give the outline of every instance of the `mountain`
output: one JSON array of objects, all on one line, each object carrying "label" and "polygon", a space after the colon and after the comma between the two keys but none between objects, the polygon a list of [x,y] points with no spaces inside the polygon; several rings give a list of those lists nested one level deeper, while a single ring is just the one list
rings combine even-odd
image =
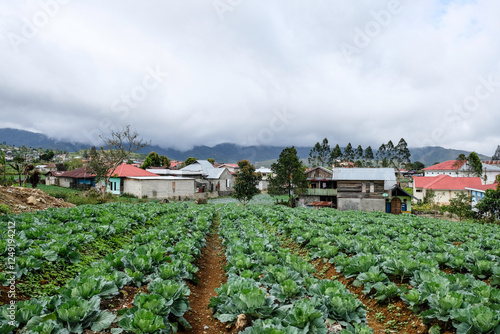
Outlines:
[{"label": "mountain", "polygon": [[0,144],[6,144],[20,147],[23,146],[34,148],[52,149],[56,149],[70,152],[88,148],[89,145],[81,143],[74,143],[67,141],[60,141],[49,137],[43,134],[28,131],[9,128],[2,128],[0,131]]},{"label": "mountain", "polygon": [[[459,154],[464,154],[467,156],[472,152],[468,151],[452,149],[446,149],[442,147],[437,146],[435,147],[428,147],[414,148],[410,148],[412,162],[419,161],[426,165],[428,167],[432,165],[437,162],[441,162],[449,160],[453,160],[457,158]],[[490,156],[483,155],[478,153],[479,158],[482,160],[490,160]]]},{"label": "mountain", "polygon": [[[235,163],[240,160],[247,159],[253,163],[258,162],[269,162],[278,158],[281,152],[286,147],[278,146],[241,146],[229,143],[223,143],[212,147],[206,146],[196,146],[189,150],[185,151],[181,151],[170,148],[164,148],[157,145],[148,146],[142,149],[139,153],[147,154],[152,151],[170,158],[183,161],[189,157],[194,157],[200,159],[214,158],[217,162]],[[64,150],[69,152],[89,148],[89,144],[61,141],[56,140],[43,134],[20,130],[5,128],[0,130],[0,143],[5,143],[10,145],[49,149],[57,149]],[[470,152],[462,150],[448,149],[437,146],[433,147],[410,148],[411,156],[411,161],[419,161],[427,166],[431,166],[436,162],[441,162],[456,159],[461,152],[467,156]],[[297,153],[300,158],[304,159],[308,158],[311,147],[296,147]],[[482,154],[478,154],[481,160],[490,160],[491,155],[487,156]]]}]

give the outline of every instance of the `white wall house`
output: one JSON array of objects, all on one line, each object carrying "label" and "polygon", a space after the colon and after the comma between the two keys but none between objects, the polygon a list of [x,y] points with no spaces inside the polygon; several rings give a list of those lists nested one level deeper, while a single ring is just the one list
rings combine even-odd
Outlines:
[{"label": "white wall house", "polygon": [[147,197],[147,198],[166,199],[176,199],[194,196],[195,188],[195,181],[191,178],[187,178],[168,176],[164,177],[156,176],[154,177],[129,177],[124,179],[124,193],[132,194],[140,198]]},{"label": "white wall house", "polygon": [[[429,177],[443,175],[447,175],[453,177],[472,177],[472,173],[468,162],[458,162],[455,160],[450,160],[442,163],[431,166],[423,169],[424,173],[424,176]],[[486,163],[482,163],[482,167],[483,171],[482,180],[483,184],[491,184],[495,182],[496,176],[500,174],[500,166]]]}]

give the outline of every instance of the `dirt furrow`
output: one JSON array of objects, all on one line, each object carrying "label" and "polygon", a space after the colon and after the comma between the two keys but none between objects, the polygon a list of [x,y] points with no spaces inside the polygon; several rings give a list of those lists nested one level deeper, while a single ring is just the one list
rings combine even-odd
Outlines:
[{"label": "dirt furrow", "polygon": [[207,308],[211,298],[216,296],[215,289],[221,286],[227,280],[223,268],[225,261],[224,248],[215,228],[207,237],[207,245],[201,251],[201,256],[195,263],[200,270],[196,274],[199,281],[198,285],[188,283],[191,290],[191,294],[189,299],[191,308],[185,315],[186,320],[194,327],[188,332],[179,331],[178,333],[209,334],[236,333],[213,317],[212,310]]}]

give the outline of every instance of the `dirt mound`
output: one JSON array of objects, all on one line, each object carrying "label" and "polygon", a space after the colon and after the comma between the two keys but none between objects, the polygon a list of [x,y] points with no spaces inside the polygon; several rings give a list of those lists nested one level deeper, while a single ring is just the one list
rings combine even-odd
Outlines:
[{"label": "dirt mound", "polygon": [[18,187],[10,187],[0,186],[0,203],[8,206],[10,210],[9,213],[33,212],[46,209],[50,207],[61,208],[73,207],[75,205],[50,196],[41,190],[37,189]]}]

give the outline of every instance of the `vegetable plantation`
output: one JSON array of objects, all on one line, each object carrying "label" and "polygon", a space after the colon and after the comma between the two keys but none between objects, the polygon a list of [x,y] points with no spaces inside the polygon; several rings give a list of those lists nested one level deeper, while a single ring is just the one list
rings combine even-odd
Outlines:
[{"label": "vegetable plantation", "polygon": [[[225,277],[205,307],[228,331],[246,333],[374,333],[372,326],[377,311],[367,305],[365,298],[385,307],[395,300],[401,302],[411,314],[427,324],[426,330],[433,333],[500,333],[500,226],[452,222],[407,215],[394,216],[383,213],[345,212],[278,206],[250,205],[244,210],[235,204],[115,204],[48,210],[30,214],[0,216],[1,233],[0,254],[7,260],[0,265],[0,282],[3,286],[0,296],[0,333],[82,333],[86,330],[111,333],[190,333],[191,325],[185,318],[196,301],[189,287],[198,284],[199,268],[204,268],[201,255],[207,244],[207,233],[218,233],[223,246]],[[318,269],[317,263],[340,274],[326,278]],[[9,242],[11,227],[15,225],[15,245]],[[388,328],[382,332],[398,332],[398,327]],[[352,293],[353,288],[359,288],[360,293]]]}]

